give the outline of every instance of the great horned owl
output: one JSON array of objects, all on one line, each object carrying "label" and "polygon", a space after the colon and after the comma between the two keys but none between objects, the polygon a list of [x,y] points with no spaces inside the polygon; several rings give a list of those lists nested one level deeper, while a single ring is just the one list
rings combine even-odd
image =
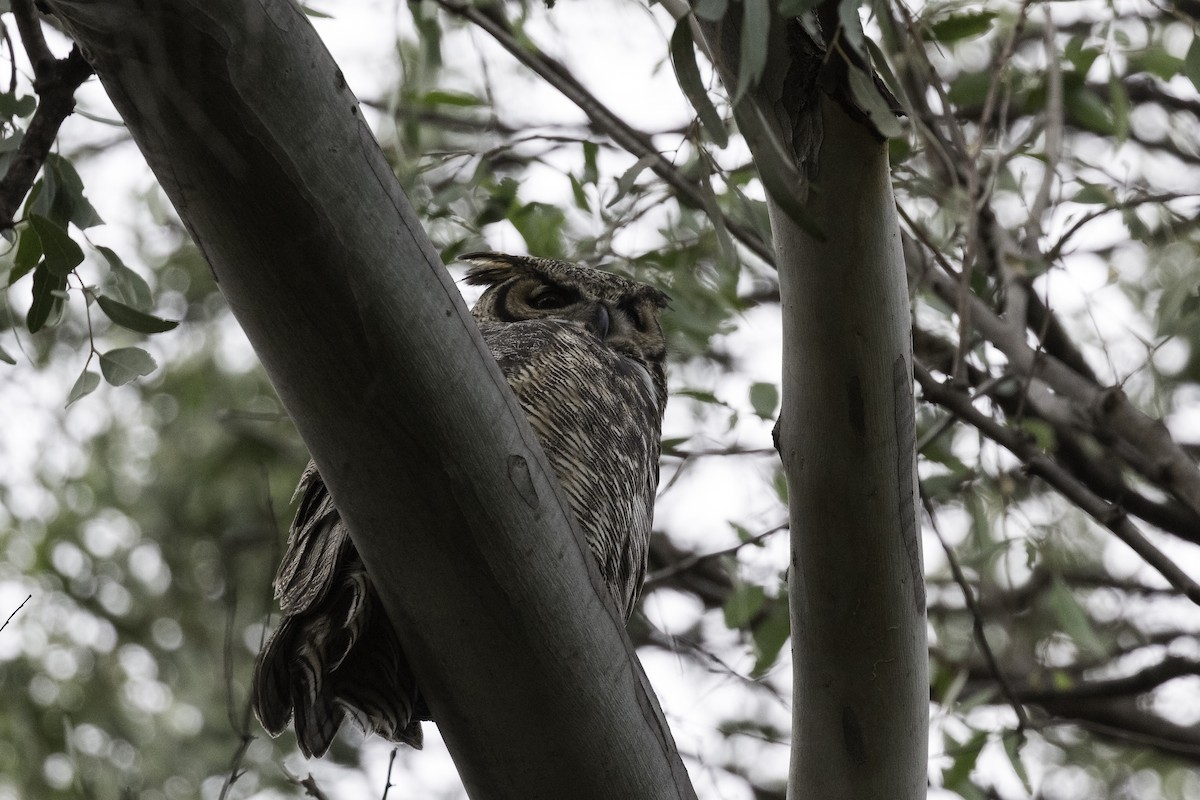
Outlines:
[{"label": "great horned owl", "polygon": [[[465,277],[468,283],[488,286],[472,310],[484,339],[520,403],[552,466],[616,603],[628,620],[642,586],[658,476],[661,422],[666,401],[665,342],[658,316],[669,300],[660,290],[616,275],[565,262],[479,252],[461,258],[473,265]],[[422,740],[420,720],[430,718],[391,625],[315,465],[309,464],[296,491],[302,498],[274,585],[283,618],[257,659],[254,678],[254,709],[267,731],[278,736],[293,715],[300,749],[310,757],[324,754],[347,713],[366,731],[420,748]]]}]

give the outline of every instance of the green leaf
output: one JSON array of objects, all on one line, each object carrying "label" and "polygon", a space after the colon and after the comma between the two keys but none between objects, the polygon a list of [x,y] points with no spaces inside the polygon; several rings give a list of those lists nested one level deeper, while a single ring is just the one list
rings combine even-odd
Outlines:
[{"label": "green leaf", "polygon": [[14,357],[10,354],[0,345],[0,361],[11,365],[15,365],[16,361]]},{"label": "green leaf", "polygon": [[1047,596],[1050,606],[1062,629],[1082,650],[1093,656],[1102,657],[1107,656],[1107,650],[1095,632],[1087,615],[1065,583],[1055,575]]},{"label": "green leaf", "polygon": [[[706,213],[713,225],[720,249],[722,260],[727,264],[737,264],[736,251],[715,193],[708,175],[704,175],[697,183]],[[735,271],[732,275],[735,284],[737,276]]]},{"label": "green leaf", "polygon": [[1079,35],[1070,39],[1064,50],[1064,57],[1074,69],[1078,76],[1086,76],[1097,59],[1101,54],[1101,50],[1093,46],[1085,46],[1085,39]]},{"label": "green leaf", "polygon": [[518,189],[518,184],[514,179],[507,177],[501,180],[499,184],[492,187],[488,198],[475,220],[476,225],[481,226],[500,221],[507,218],[515,203]]},{"label": "green leaf", "polygon": [[129,306],[145,312],[153,306],[153,299],[149,285],[140,275],[125,265],[117,253],[105,246],[95,246],[109,265],[110,271],[106,285],[109,294]]},{"label": "green leaf", "polygon": [[617,179],[617,191],[613,198],[607,203],[606,208],[611,207],[621,200],[630,190],[641,173],[660,156],[656,153],[651,153],[640,158]]},{"label": "green leaf", "polygon": [[30,226],[24,226],[19,229],[19,237],[14,259],[14,264],[8,278],[10,286],[26,274],[33,270],[42,256],[42,244],[37,232]]},{"label": "green leaf", "polygon": [[559,207],[544,203],[532,202],[522,206],[510,216],[509,220],[525,240],[529,252],[556,258],[560,258],[565,255],[563,247],[562,230],[566,220],[565,214]]},{"label": "green leaf", "polygon": [[953,755],[953,760],[950,767],[943,774],[943,786],[953,791],[959,791],[969,785],[969,778],[976,765],[989,734],[985,731],[976,731],[968,741],[956,747],[947,748],[947,752]]},{"label": "green leaf", "polygon": [[948,43],[978,36],[988,32],[997,16],[997,12],[987,11],[980,11],[971,13],[953,14],[935,22],[928,27],[928,38],[944,43]]},{"label": "green leaf", "polygon": [[762,607],[766,598],[764,587],[754,584],[743,584],[738,586],[725,602],[724,609],[724,616],[727,627],[732,630],[740,629],[746,626]]},{"label": "green leaf", "polygon": [[19,117],[26,117],[32,114],[36,108],[37,102],[35,97],[31,95],[17,95],[10,92],[0,93],[0,115],[8,118]]},{"label": "green leaf", "polygon": [[728,0],[698,0],[694,5],[693,10],[698,18],[711,22],[716,22],[721,20],[725,15],[728,8]]},{"label": "green leaf", "polygon": [[921,479],[919,483],[922,497],[928,498],[932,500],[948,500],[959,496],[964,486],[975,478],[975,471],[968,470],[958,473],[938,474]]},{"label": "green leaf", "polygon": [[1083,127],[1095,133],[1103,135],[1111,135],[1116,131],[1109,107],[1092,91],[1082,86],[1065,93],[1064,104],[1070,118]]},{"label": "green leaf", "polygon": [[46,167],[55,177],[56,188],[53,196],[54,213],[49,216],[55,219],[72,223],[82,230],[104,223],[102,219],[84,195],[84,187],[81,179],[71,162],[62,156],[52,153],[47,156]]},{"label": "green leaf", "polygon": [[750,402],[756,414],[763,419],[773,419],[779,400],[779,391],[777,386],[772,383],[756,382],[750,386],[749,395]]},{"label": "green leaf", "polygon": [[1020,422],[1020,427],[1033,436],[1037,447],[1044,451],[1053,451],[1056,446],[1057,437],[1054,428],[1044,420],[1027,417],[1023,417]]},{"label": "green leaf", "polygon": [[78,400],[94,391],[100,384],[100,375],[90,370],[84,370],[72,387],[69,393],[66,405],[68,407]]},{"label": "green leaf", "polygon": [[1183,70],[1185,61],[1169,54],[1160,46],[1156,45],[1147,48],[1139,53],[1130,55],[1130,70],[1126,73],[1127,78],[1139,69],[1147,72],[1167,82]]},{"label": "green leaf", "polygon": [[127,347],[111,350],[98,356],[104,379],[112,385],[119,386],[127,383],[141,376],[150,374],[158,365],[150,354],[140,348],[134,347]]},{"label": "green leaf", "polygon": [[426,93],[421,97],[420,102],[426,105],[445,105],[459,107],[470,107],[484,105],[483,101],[469,94],[440,90],[433,90]]},{"label": "green leaf", "polygon": [[904,131],[894,112],[866,71],[856,66],[850,66],[848,70],[849,87],[856,104],[868,117],[879,134],[889,139],[902,136]]},{"label": "green leaf", "polygon": [[130,330],[150,334],[166,332],[178,326],[178,321],[167,320],[137,310],[116,300],[103,295],[96,295],[96,302],[104,313],[115,323]]},{"label": "green leaf", "polygon": [[1071,198],[1071,202],[1082,204],[1114,205],[1116,201],[1111,189],[1107,187],[1097,184],[1083,183],[1082,188]]},{"label": "green leaf", "polygon": [[1007,734],[1002,737],[1004,748],[1013,769],[1021,781],[1027,793],[1032,795],[1033,791],[1031,782],[1020,755],[1020,747],[1023,741],[1022,737],[1014,734]]},{"label": "green leaf", "polygon": [[992,80],[991,72],[969,72],[960,75],[951,82],[947,98],[956,106],[974,107],[981,106],[985,99]]},{"label": "green leaf", "polygon": [[679,20],[671,37],[670,52],[679,85],[696,111],[703,126],[719,149],[728,145],[728,137],[723,121],[714,106],[703,84],[695,56],[695,51],[689,17],[685,16]]},{"label": "green leaf", "polygon": [[30,223],[40,239],[45,258],[45,266],[52,274],[64,278],[83,261],[84,254],[78,244],[72,240],[66,229],[48,218],[38,214],[30,214]]},{"label": "green leaf", "polygon": [[1200,35],[1194,35],[1193,40],[1188,50],[1184,60],[1183,69],[1184,74],[1189,78],[1195,88],[1200,92]]},{"label": "green leaf", "polygon": [[838,4],[838,17],[842,27],[842,34],[844,39],[859,56],[869,61],[869,57],[864,47],[864,37],[859,10],[862,0],[840,0]]},{"label": "green leaf", "polygon": [[26,325],[30,333],[36,333],[44,326],[54,309],[61,305],[61,298],[56,294],[66,288],[66,277],[53,274],[43,262],[35,268],[33,279],[33,301],[26,315]]},{"label": "green leaf", "polygon": [[735,105],[739,103],[747,90],[758,84],[765,69],[769,43],[771,12],[768,0],[743,0],[743,17],[740,46],[739,72],[733,101]]},{"label": "green leaf", "polygon": [[599,174],[597,162],[598,150],[598,145],[594,142],[589,141],[582,144],[584,159],[584,168],[581,182],[584,184],[589,184],[596,185],[599,179]]},{"label": "green leaf", "polygon": [[711,392],[706,390],[690,389],[682,389],[674,392],[675,395],[686,397],[705,403],[728,407],[728,405],[719,399]]},{"label": "green leaf", "polygon": [[822,0],[780,0],[777,10],[780,16],[786,18],[799,16],[815,8],[821,4]]},{"label": "green leaf", "polygon": [[752,633],[756,656],[756,660],[752,672],[753,677],[762,676],[775,664],[784,644],[788,641],[791,632],[789,602],[785,592],[780,597],[771,599],[765,616],[754,628]]},{"label": "green leaf", "polygon": [[584,211],[590,211],[590,204],[588,200],[582,184],[572,173],[568,175],[571,186],[572,194],[576,207]]}]

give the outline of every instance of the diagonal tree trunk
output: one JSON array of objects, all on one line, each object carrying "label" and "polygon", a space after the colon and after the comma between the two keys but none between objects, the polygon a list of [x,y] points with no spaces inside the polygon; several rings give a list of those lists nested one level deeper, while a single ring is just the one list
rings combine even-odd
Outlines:
[{"label": "diagonal tree trunk", "polygon": [[373,138],[335,64],[298,7],[288,0],[111,0],[100,2],[46,1],[81,46],[199,247],[321,469],[396,627],[470,795],[489,798],[695,797],[669,731],[612,604],[527,423]]}]

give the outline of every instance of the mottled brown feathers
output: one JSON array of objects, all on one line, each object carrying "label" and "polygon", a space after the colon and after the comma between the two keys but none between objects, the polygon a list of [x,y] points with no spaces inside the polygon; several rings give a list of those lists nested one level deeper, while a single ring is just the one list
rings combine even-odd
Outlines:
[{"label": "mottled brown feathers", "polygon": [[[666,401],[665,343],[658,316],[669,300],[665,292],[627,278],[565,262],[492,253],[475,253],[461,258],[472,264],[466,282],[488,286],[472,310],[482,335],[538,437],[617,605],[628,619],[636,603],[644,575],[658,474],[661,420]],[[297,490],[301,500],[274,586],[283,618],[256,661],[253,706],[267,731],[276,736],[293,720],[301,750],[310,757],[323,755],[347,715],[362,728],[390,740],[421,747],[420,719],[428,719],[428,710],[348,532],[315,466],[310,463]],[[404,536],[404,522],[397,521],[397,536]]]}]

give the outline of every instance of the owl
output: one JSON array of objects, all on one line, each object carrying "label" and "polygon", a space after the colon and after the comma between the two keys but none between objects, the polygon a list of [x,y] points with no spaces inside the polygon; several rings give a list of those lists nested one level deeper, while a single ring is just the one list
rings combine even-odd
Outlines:
[{"label": "owl", "polygon": [[[520,404],[552,467],[614,600],[627,619],[635,606],[644,576],[658,477],[661,424],[667,398],[665,340],[659,318],[669,299],[661,290],[617,275],[566,262],[493,253],[477,253],[461,257],[471,265],[465,281],[487,287],[471,310],[483,337]],[[296,490],[301,500],[274,585],[283,618],[256,660],[253,691],[255,712],[267,731],[278,736],[294,716],[299,747],[309,757],[324,755],[346,715],[366,731],[419,748],[423,740],[420,721],[430,716],[399,642],[339,514],[314,464],[310,462]]]}]

